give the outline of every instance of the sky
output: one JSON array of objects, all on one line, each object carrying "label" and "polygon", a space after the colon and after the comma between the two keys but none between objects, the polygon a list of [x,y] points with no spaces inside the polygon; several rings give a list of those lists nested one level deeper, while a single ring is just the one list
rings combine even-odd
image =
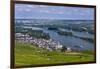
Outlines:
[{"label": "sky", "polygon": [[71,7],[65,6],[67,7],[63,6],[56,6],[42,5],[37,5],[23,4],[16,4],[15,7],[15,18],[18,19],[62,19],[66,20],[64,19],[69,20],[94,20],[94,8],[90,8],[76,7]]}]

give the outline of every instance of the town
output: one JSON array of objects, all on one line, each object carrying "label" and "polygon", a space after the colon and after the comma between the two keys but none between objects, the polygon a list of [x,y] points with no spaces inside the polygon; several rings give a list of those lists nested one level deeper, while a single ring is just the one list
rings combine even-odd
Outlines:
[{"label": "town", "polygon": [[19,42],[23,42],[30,43],[37,46],[41,48],[47,49],[47,50],[51,51],[55,50],[63,48],[62,47],[62,46],[59,42],[52,40],[54,39],[50,39],[36,38],[31,36],[27,34],[17,33],[15,35],[17,41]]}]

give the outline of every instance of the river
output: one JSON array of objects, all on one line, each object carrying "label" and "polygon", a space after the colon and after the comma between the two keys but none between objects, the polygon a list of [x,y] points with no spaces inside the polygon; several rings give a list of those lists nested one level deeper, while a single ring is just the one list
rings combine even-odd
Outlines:
[{"label": "river", "polygon": [[[75,47],[77,46],[81,46],[81,50],[93,50],[94,48],[94,47],[93,43],[79,38],[72,36],[67,36],[59,35],[56,31],[52,30],[43,29],[44,32],[49,33],[49,34],[51,38],[52,39],[56,41],[59,41],[62,45],[73,48],[77,48]],[[79,32],[73,31],[76,36],[85,37],[91,38],[94,36],[90,34],[85,32]],[[78,48],[80,47],[76,47]]]}]

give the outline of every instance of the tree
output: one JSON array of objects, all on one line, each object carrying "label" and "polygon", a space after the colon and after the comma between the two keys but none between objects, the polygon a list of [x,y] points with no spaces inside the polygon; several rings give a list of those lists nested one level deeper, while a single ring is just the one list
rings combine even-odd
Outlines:
[{"label": "tree", "polygon": [[67,46],[62,46],[62,47],[61,51],[64,52],[65,52],[67,48],[65,47]]}]

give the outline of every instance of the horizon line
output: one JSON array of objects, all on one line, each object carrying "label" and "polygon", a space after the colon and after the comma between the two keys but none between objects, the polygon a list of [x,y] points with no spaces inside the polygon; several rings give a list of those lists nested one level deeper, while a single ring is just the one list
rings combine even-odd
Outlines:
[{"label": "horizon line", "polygon": [[[95,20],[93,19],[37,19],[40,20]],[[22,18],[15,18],[13,19],[20,20],[32,20],[34,19],[30,19],[26,18],[28,19],[24,18],[26,19]]]}]

